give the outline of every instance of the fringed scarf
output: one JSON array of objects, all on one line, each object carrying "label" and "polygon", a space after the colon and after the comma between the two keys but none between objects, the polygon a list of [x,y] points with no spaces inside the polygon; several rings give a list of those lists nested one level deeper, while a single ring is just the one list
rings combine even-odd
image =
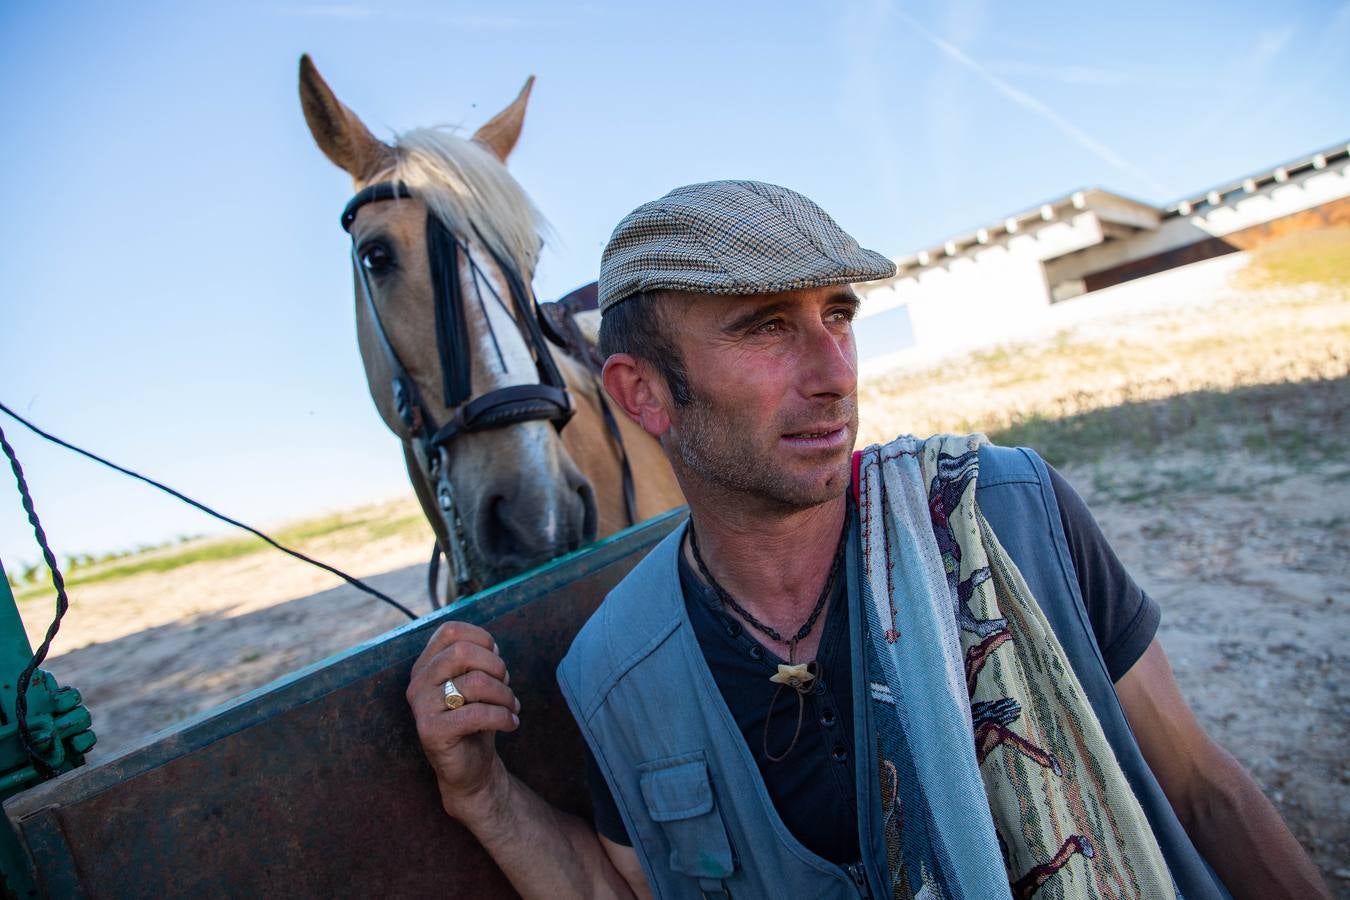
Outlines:
[{"label": "fringed scarf", "polygon": [[984,437],[940,435],[924,440],[907,437],[862,451],[858,481],[865,574],[862,587],[871,709],[878,744],[879,778],[890,874],[895,898],[982,900],[999,897],[1171,898],[1176,894],[1162,853],[1056,637],[1027,585],[975,504],[979,447]]}]

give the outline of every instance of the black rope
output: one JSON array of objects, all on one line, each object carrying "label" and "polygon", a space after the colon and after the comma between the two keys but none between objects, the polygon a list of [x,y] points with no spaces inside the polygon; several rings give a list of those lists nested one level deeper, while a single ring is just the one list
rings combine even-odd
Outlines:
[{"label": "black rope", "polygon": [[[112,462],[44,431],[0,402],[0,410],[40,437],[130,477],[146,483],[213,517],[246,531],[280,551],[341,578],[348,584],[393,607],[412,619],[418,618],[412,611],[387,595],[333,567],[279,543],[266,534],[242,522],[220,513],[162,483]],[[25,491],[17,461],[6,443],[6,454],[10,455],[12,464],[21,483],[20,488],[25,494],[25,508],[30,510],[30,521],[37,524]],[[60,579],[53,560],[44,546],[48,564],[52,569],[54,583]],[[63,611],[63,586],[58,583],[58,620]],[[44,540],[39,536],[39,544]]]},{"label": "black rope", "polygon": [[20,675],[17,683],[15,710],[20,741],[38,773],[45,779],[57,774],[38,750],[33,740],[27,717],[28,706],[27,695],[30,679],[47,654],[69,605],[63,577],[34,507],[22,468],[13,449],[0,428],[0,444],[15,476],[25,511],[50,572],[53,585],[57,594],[56,612],[42,643]]}]

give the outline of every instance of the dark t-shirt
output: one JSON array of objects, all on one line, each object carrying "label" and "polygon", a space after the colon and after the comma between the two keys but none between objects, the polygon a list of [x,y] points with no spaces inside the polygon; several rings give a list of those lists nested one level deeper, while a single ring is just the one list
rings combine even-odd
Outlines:
[{"label": "dark t-shirt", "polygon": [[[784,823],[803,845],[825,859],[847,866],[859,858],[854,772],[851,655],[847,626],[846,579],[839,577],[827,606],[811,691],[801,697],[792,689],[775,690],[768,678],[781,660],[738,619],[722,609],[716,596],[679,555],[679,574],[689,618],[711,672],[756,761],[769,794]],[[1160,618],[1159,608],[1134,582],[1107,542],[1083,500],[1053,468],[1049,470],[1070,553],[1094,633],[1113,681],[1118,681],[1141,656],[1155,634]],[[588,773],[598,833],[617,843],[632,845],[602,773],[588,750]],[[791,752],[779,762],[770,760],[791,746]]]}]

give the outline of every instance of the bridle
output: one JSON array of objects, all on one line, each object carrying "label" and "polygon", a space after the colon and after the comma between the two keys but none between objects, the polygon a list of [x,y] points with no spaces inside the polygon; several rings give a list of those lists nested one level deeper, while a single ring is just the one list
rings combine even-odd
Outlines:
[{"label": "bridle", "polygon": [[[470,267],[475,296],[482,310],[494,345],[501,355],[484,300],[482,284],[499,304],[506,305],[490,279],[483,273],[465,243],[429,210],[425,233],[434,295],[435,327],[445,404],[453,413],[443,425],[431,412],[393,346],[374,300],[368,275],[353,241],[352,254],[365,307],[369,314],[379,346],[392,375],[390,387],[394,409],[408,431],[408,438],[420,465],[433,484],[436,499],[447,528],[450,546],[445,549],[459,596],[483,585],[472,564],[466,533],[449,476],[451,441],[462,435],[506,427],[523,422],[547,420],[560,432],[575,412],[575,406],[539,326],[533,300],[518,269],[480,238],[506,279],[516,319],[531,350],[539,376],[538,383],[506,386],[472,398],[471,362],[463,292],[459,277],[459,257],[462,252]],[[354,195],[343,210],[341,224],[349,234],[358,211],[368,203],[416,197],[404,182],[387,181],[371,184]],[[434,586],[437,553],[433,555],[433,602],[436,596]]]}]

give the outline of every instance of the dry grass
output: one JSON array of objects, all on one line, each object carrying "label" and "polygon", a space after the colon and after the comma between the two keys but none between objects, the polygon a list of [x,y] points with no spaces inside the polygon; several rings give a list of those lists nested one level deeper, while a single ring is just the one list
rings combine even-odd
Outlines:
[{"label": "dry grass", "polygon": [[[373,542],[399,536],[416,537],[431,545],[430,531],[418,506],[410,497],[396,501],[369,506],[290,523],[270,531],[271,536],[283,546],[311,555],[329,553],[343,554]],[[71,570],[63,566],[66,586],[71,589],[108,582],[115,582],[149,573],[165,574],[199,564],[227,561],[262,553],[279,552],[258,538],[246,535],[192,539],[118,556]],[[25,606],[35,602],[54,602],[54,593],[43,568],[39,583],[15,590],[15,599]]]},{"label": "dry grass", "polygon": [[1194,493],[1248,491],[1314,468],[1331,484],[1343,484],[1350,475],[1344,439],[1350,420],[1350,283],[1337,277],[1324,282],[1324,258],[1350,257],[1350,229],[1314,233],[1307,242],[1289,239],[1265,247],[1217,296],[1200,305],[1087,323],[1036,341],[988,348],[934,368],[896,372],[870,380],[861,390],[862,442],[890,440],[897,428],[915,433],[984,432],[997,443],[1035,447],[1049,462],[1071,474],[1090,501],[1151,501],[1163,489]]},{"label": "dry grass", "polygon": [[981,431],[1000,442],[1036,445],[1054,464],[1087,463],[1126,446],[1141,451],[1167,444],[1173,449],[1237,445],[1275,453],[1322,457],[1339,452],[1337,437],[1346,426],[1346,379],[1350,372],[1350,287],[1307,284],[1229,290],[1215,303],[1199,308],[1153,313],[1142,319],[1096,322],[1040,341],[985,350],[934,369],[893,373],[872,380],[860,390],[865,442],[889,440],[897,424],[916,434]]},{"label": "dry grass", "polygon": [[1309,284],[1350,287],[1350,228],[1338,227],[1292,233],[1275,240],[1254,251],[1252,263],[1237,283],[1241,286],[1256,288],[1273,286]]}]

